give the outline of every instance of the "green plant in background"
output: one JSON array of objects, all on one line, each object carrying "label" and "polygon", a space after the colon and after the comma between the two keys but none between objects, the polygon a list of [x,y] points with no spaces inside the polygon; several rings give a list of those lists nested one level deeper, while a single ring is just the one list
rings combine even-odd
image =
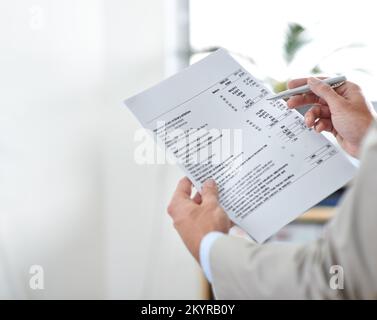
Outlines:
[{"label": "green plant in background", "polygon": [[[301,25],[297,23],[290,23],[287,30],[286,35],[285,41],[283,45],[283,56],[286,64],[289,65],[294,59],[299,51],[313,40],[308,37],[308,36],[305,28]],[[287,81],[278,81],[271,78],[267,80],[269,80],[275,92],[279,92],[283,91],[287,89]],[[317,66],[312,69],[312,74],[315,70],[315,73],[321,73],[321,69]]]},{"label": "green plant in background", "polygon": [[[288,66],[293,62],[299,52],[312,41],[308,34],[308,30],[300,24],[296,23],[289,23],[287,29],[283,46],[283,57],[286,64]],[[344,50],[363,47],[363,44],[353,43],[335,49],[323,57],[312,67],[308,70],[308,74],[317,75],[324,72],[321,67],[321,64],[324,60],[337,53]],[[286,90],[288,80],[280,81],[270,77],[264,80],[270,84],[275,92],[280,92]],[[221,47],[212,46],[201,50],[192,50],[192,55],[200,53],[209,53],[215,51]],[[254,59],[246,55],[230,51],[229,52],[238,56],[246,60],[252,64],[256,64]],[[362,72],[368,72],[364,69],[360,68],[356,70]]]},{"label": "green plant in background", "polygon": [[[299,51],[313,40],[309,38],[307,30],[301,25],[297,23],[290,23],[287,30],[286,35],[285,41],[283,47],[283,54],[285,62],[288,67],[295,58]],[[308,71],[313,75],[317,75],[324,72],[320,66],[321,62],[331,56],[341,51],[348,49],[362,47],[364,45],[356,43],[352,43],[335,49],[324,57]],[[269,82],[272,86],[275,92],[279,92],[283,91],[287,89],[287,81],[278,81],[269,77]],[[363,69],[358,69],[358,71],[365,72],[367,71]]]},{"label": "green plant in background", "polygon": [[292,62],[297,52],[303,47],[311,41],[307,36],[305,28],[299,24],[295,23],[288,24],[288,30],[286,34],[286,38],[285,42],[283,46],[285,52],[283,52],[286,63],[289,64]]}]

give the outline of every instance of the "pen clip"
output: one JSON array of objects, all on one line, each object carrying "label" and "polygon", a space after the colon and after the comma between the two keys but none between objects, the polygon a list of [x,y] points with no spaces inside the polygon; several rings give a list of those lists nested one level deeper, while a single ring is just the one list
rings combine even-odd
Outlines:
[{"label": "pen clip", "polygon": [[340,87],[341,86],[346,82],[344,81],[342,81],[331,85],[331,88],[335,89],[336,88]]}]

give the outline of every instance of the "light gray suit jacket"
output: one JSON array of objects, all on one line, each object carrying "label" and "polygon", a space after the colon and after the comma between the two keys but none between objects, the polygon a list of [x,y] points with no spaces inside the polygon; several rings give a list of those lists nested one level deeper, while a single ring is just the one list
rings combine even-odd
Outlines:
[{"label": "light gray suit jacket", "polygon": [[[343,199],[335,217],[327,227],[323,237],[308,245],[282,244],[275,243],[260,245],[241,238],[229,236],[223,236],[216,240],[211,249],[210,256],[210,262],[215,296],[219,299],[377,299],[377,125],[373,123],[365,140],[362,153],[360,170],[353,184]],[[332,276],[341,277],[341,269],[336,269],[334,274],[330,273],[330,268],[335,265],[343,267],[344,289],[331,289],[330,283]],[[341,284],[333,278],[336,284]]]}]

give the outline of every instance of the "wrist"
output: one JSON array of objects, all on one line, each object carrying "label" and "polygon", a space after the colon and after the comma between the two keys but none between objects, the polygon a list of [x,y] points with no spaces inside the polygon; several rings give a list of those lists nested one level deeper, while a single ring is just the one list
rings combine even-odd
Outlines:
[{"label": "wrist", "polygon": [[214,234],[220,234],[222,235],[228,232],[227,230],[220,230],[219,228],[213,227],[207,227],[209,228],[204,228],[199,232],[197,234],[194,238],[195,238],[193,242],[192,243],[192,248],[190,248],[190,251],[195,259],[200,263],[200,249],[202,241],[209,235]]},{"label": "wrist", "polygon": [[187,246],[192,255],[195,259],[200,265],[200,248],[202,241],[205,237],[208,234],[212,232],[210,231],[202,231],[193,236],[192,241],[191,241],[186,244],[191,244]]}]

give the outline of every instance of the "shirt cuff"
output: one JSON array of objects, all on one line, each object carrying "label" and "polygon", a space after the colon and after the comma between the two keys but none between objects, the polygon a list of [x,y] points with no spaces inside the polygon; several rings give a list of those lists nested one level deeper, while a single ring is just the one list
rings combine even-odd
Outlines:
[{"label": "shirt cuff", "polygon": [[210,251],[213,244],[218,238],[224,235],[224,233],[216,231],[214,231],[205,235],[201,241],[200,246],[200,250],[199,255],[200,263],[202,267],[205,276],[210,283],[212,283],[212,276],[210,266]]}]

